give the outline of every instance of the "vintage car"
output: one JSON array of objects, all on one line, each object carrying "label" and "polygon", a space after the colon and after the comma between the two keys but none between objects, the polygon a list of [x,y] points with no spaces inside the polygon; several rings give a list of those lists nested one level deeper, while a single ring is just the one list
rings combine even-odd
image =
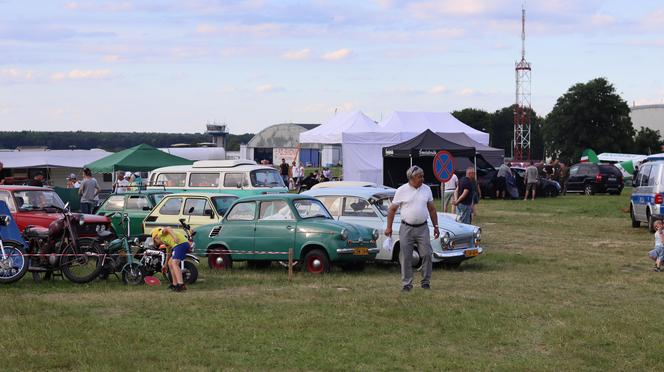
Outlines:
[{"label": "vintage car", "polygon": [[287,261],[289,248],[293,248],[293,259],[300,262],[305,271],[312,273],[322,273],[330,271],[333,263],[345,268],[361,269],[366,262],[374,259],[378,249],[376,245],[378,230],[335,220],[320,201],[311,197],[294,194],[273,194],[269,195],[245,197],[236,201],[224,218],[221,224],[206,225],[198,228],[194,240],[196,249],[199,254],[207,255],[210,267],[217,269],[230,268],[234,261],[247,261],[255,264],[266,265],[273,261]]},{"label": "vintage car", "polygon": [[181,218],[194,229],[199,226],[219,222],[224,216],[232,204],[239,197],[235,195],[204,192],[199,193],[191,192],[183,193],[165,195],[157,206],[156,205],[143,221],[143,229],[145,234],[150,234],[153,229],[157,227],[171,227],[177,229],[183,229],[179,221]]},{"label": "vintage car", "polygon": [[[143,234],[143,220],[148,216],[150,212],[169,192],[154,190],[142,190],[138,192],[130,192],[119,194],[113,194],[109,195],[96,212],[97,215],[106,216],[110,215],[111,222],[113,227],[116,232],[129,233],[129,237],[136,237]],[[125,214],[128,218],[129,222],[128,228],[123,231],[121,224],[121,219]]]},{"label": "vintage car", "polygon": [[[374,229],[378,229],[381,234],[377,244],[381,251],[376,255],[376,260],[385,261],[398,261],[399,253],[399,236],[400,216],[398,212],[395,217],[393,225],[392,246],[383,249],[383,243],[386,238],[383,233],[386,227],[387,217],[387,211],[396,190],[391,189],[364,187],[350,187],[342,188],[317,189],[308,191],[302,194],[314,197],[323,202],[334,218],[346,222],[363,225]],[[463,261],[484,253],[480,244],[481,240],[481,229],[476,226],[459,223],[455,221],[454,217],[444,213],[438,213],[438,221],[440,232],[440,239],[433,238],[433,227],[429,220],[434,263],[441,262],[444,266],[456,267]],[[421,262],[420,254],[414,249],[412,262],[414,266],[419,266]]]},{"label": "vintage car", "polygon": [[[12,186],[0,185],[0,199],[6,203],[20,231],[24,231],[27,226],[32,225],[48,228],[51,223],[62,216],[61,212],[65,205],[61,199],[54,190],[46,187],[18,186]],[[83,224],[79,226],[78,233],[80,237],[96,237],[99,230],[112,230],[110,221],[106,216],[90,215],[86,214],[82,216]]]}]

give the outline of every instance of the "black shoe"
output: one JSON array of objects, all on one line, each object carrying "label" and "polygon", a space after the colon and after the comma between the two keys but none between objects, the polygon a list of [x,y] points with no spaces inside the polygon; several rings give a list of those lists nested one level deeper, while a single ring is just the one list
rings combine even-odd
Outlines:
[{"label": "black shoe", "polygon": [[412,290],[412,286],[407,286],[409,285],[405,286],[404,286],[401,291],[404,292],[410,292]]},{"label": "black shoe", "polygon": [[180,284],[179,287],[179,292],[182,292],[187,290],[187,288],[185,284]]},{"label": "black shoe", "polygon": [[421,288],[425,290],[429,290],[431,289],[429,284],[423,284],[422,283]]},{"label": "black shoe", "polygon": [[176,286],[172,284],[171,283],[168,287],[169,290],[175,290],[176,288]]}]

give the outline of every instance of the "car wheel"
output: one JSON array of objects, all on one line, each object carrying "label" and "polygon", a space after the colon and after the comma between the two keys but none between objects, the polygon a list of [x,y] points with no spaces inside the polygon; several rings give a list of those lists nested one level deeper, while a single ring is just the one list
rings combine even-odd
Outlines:
[{"label": "car wheel", "polygon": [[630,214],[632,225],[633,228],[637,228],[640,227],[641,222],[637,220],[636,219],[634,214],[633,207],[634,206],[630,205]]},{"label": "car wheel", "polygon": [[593,185],[591,184],[586,184],[584,187],[584,194],[587,195],[593,195],[594,193]]},{"label": "car wheel", "polygon": [[[218,270],[227,270],[232,268],[233,261],[231,255],[228,253],[208,253],[208,264],[211,269]],[[221,248],[224,250],[226,248]]]},{"label": "car wheel", "polygon": [[326,273],[330,271],[331,267],[329,260],[325,252],[319,249],[313,249],[306,254],[304,260],[304,267],[307,272],[314,274],[319,274]]},{"label": "car wheel", "polygon": [[555,188],[553,187],[546,187],[544,191],[544,196],[547,197],[553,197],[557,196],[557,193]]},{"label": "car wheel", "polygon": [[655,231],[654,225],[655,221],[655,218],[652,217],[650,211],[651,210],[647,210],[646,215],[648,223],[649,232],[652,233],[656,232]]}]

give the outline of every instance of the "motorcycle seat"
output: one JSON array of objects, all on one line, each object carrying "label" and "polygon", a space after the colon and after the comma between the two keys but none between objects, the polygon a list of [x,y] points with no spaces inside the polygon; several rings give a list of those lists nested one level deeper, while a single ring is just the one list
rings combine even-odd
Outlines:
[{"label": "motorcycle seat", "polygon": [[25,228],[24,233],[25,237],[29,239],[32,238],[47,238],[49,234],[49,229],[47,228],[42,227],[38,226],[30,225]]}]

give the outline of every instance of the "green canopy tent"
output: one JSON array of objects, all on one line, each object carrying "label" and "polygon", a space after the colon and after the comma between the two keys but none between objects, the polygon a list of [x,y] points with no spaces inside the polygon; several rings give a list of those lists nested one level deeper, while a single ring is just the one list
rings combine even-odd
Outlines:
[{"label": "green canopy tent", "polygon": [[86,165],[86,167],[97,173],[113,173],[114,179],[116,170],[129,171],[135,172],[140,171],[147,172],[161,167],[177,165],[189,165],[193,162],[184,158],[169,154],[151,146],[144,144],[139,145],[113,154]]}]

